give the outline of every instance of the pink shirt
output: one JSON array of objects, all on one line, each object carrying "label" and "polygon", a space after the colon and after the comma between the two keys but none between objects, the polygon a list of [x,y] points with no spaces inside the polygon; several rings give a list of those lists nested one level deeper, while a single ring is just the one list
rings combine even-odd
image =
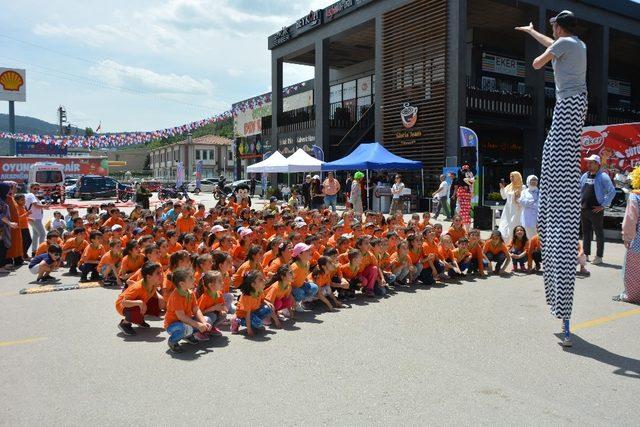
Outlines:
[{"label": "pink shirt", "polygon": [[640,197],[637,193],[634,198],[632,194],[628,201],[626,209],[625,216],[622,223],[622,237],[625,242],[630,242],[634,240],[636,236],[637,232],[637,226],[640,215],[636,198]]},{"label": "pink shirt", "polygon": [[323,183],[323,190],[324,194],[329,195],[329,196],[337,194],[337,193],[340,189],[340,183],[335,178],[331,180],[328,177]]}]

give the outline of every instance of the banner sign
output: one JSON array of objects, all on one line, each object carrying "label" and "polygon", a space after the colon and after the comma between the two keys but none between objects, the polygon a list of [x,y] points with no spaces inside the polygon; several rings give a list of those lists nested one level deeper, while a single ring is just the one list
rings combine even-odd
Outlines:
[{"label": "banner sign", "polygon": [[38,155],[61,156],[67,155],[68,151],[67,146],[41,144],[33,142],[17,141],[16,144],[16,155]]},{"label": "banner sign", "polygon": [[482,53],[482,70],[485,71],[494,73],[520,77],[524,78],[525,72],[525,65],[523,61],[510,58],[486,53]]},{"label": "banner sign", "polygon": [[[617,172],[628,173],[635,167],[640,165],[640,122],[634,123],[584,127],[580,138],[582,159],[595,154],[600,156],[602,163],[602,167],[612,178]],[[582,160],[582,170],[586,170],[586,162]]]},{"label": "banner sign", "polygon": [[62,158],[50,159],[19,157],[0,157],[0,181],[12,180],[18,182],[27,182],[28,178],[29,170],[32,164],[39,161],[50,161],[63,165],[66,177],[78,178],[83,175],[93,174],[102,175],[108,175],[108,158]]}]

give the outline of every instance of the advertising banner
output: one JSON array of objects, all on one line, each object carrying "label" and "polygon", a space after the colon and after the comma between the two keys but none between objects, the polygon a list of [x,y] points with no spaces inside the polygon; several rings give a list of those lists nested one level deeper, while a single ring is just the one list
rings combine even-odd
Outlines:
[{"label": "advertising banner", "polygon": [[261,132],[261,121],[262,117],[271,115],[271,102],[267,102],[258,107],[246,109],[247,110],[237,112],[234,118],[234,131],[235,137],[245,137],[262,133]]},{"label": "advertising banner", "polygon": [[102,175],[108,175],[108,160],[105,158],[26,158],[14,157],[0,157],[0,181],[5,180],[12,180],[18,182],[27,182],[30,167],[33,163],[40,162],[52,162],[64,165],[64,171],[66,177],[78,178],[83,175],[91,174]]},{"label": "advertising banner", "polygon": [[26,102],[26,71],[23,69],[0,68],[0,100],[23,102]]},{"label": "advertising banner", "polygon": [[67,155],[68,150],[67,146],[63,146],[51,144],[42,144],[34,142],[16,141],[16,155],[39,155],[58,156],[62,156]]},{"label": "advertising banner", "polygon": [[[601,156],[603,170],[607,171],[612,178],[617,173],[629,173],[632,169],[640,164],[640,122],[636,123],[631,123],[611,125],[584,127],[580,138],[582,154],[583,159],[594,154]],[[582,161],[582,168],[586,171],[586,163]]]}]

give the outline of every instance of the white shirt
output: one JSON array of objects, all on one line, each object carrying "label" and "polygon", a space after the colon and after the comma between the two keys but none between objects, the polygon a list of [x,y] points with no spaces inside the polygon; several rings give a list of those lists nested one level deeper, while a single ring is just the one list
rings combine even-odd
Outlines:
[{"label": "white shirt", "polygon": [[446,181],[442,181],[435,195],[435,197],[441,198],[443,197],[447,197],[449,193],[449,183],[445,180]]},{"label": "white shirt", "polygon": [[400,182],[401,183],[394,183],[391,190],[392,191],[393,199],[399,199],[405,187],[404,183]]},{"label": "white shirt", "polygon": [[39,220],[43,220],[43,209],[32,204],[39,203],[39,199],[32,193],[27,193],[25,196],[25,207],[29,212],[28,216],[32,219]]}]

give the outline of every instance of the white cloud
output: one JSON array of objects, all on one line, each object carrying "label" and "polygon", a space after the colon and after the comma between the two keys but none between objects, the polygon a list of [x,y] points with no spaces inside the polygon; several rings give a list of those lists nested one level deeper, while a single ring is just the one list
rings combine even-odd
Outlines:
[{"label": "white cloud", "polygon": [[94,26],[82,27],[71,27],[64,24],[58,24],[54,25],[49,23],[38,24],[34,27],[33,32],[38,35],[49,37],[61,37],[79,40],[91,46],[98,47],[110,42],[110,41],[121,38],[126,36],[126,32],[114,26],[103,24],[98,24]]},{"label": "white cloud", "polygon": [[243,70],[236,68],[231,68],[227,69],[227,74],[232,77],[237,77],[243,74]]},{"label": "white cloud", "polygon": [[213,83],[207,79],[197,79],[187,75],[178,75],[173,73],[167,74],[161,74],[145,68],[135,67],[124,65],[112,60],[103,60],[98,65],[91,67],[90,73],[105,82],[112,85],[159,94],[211,95],[213,91]]}]

